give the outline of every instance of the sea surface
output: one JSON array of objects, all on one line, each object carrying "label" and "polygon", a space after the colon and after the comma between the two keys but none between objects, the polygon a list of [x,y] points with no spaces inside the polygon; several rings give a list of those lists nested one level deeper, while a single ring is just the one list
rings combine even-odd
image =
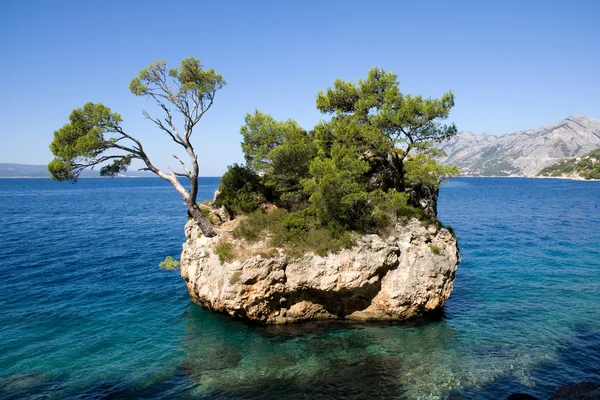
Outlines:
[{"label": "sea surface", "polygon": [[[501,399],[518,390],[544,398],[561,384],[586,380],[600,381],[600,182],[498,178],[456,178],[440,190],[439,219],[456,230],[462,255],[452,296],[440,316],[406,323],[366,324],[328,323],[265,327],[252,326],[202,309],[190,302],[184,282],[177,272],[159,270],[158,265],[167,255],[179,259],[186,213],[182,200],[169,184],[157,178],[123,179],[81,179],[77,185],[56,183],[48,179],[0,179],[0,399],[172,398],[177,399],[285,399],[379,399]],[[211,199],[219,178],[201,178],[200,199]]]}]

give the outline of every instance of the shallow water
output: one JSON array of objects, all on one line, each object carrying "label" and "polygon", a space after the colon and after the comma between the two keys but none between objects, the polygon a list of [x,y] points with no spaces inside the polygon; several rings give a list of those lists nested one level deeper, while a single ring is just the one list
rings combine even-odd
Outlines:
[{"label": "shallow water", "polygon": [[[182,202],[170,185],[158,179],[82,179],[77,185],[61,184],[44,179],[2,179],[0,187],[0,398],[315,398],[498,399],[518,390],[543,397],[565,382],[600,379],[600,182],[520,179],[458,178],[442,188],[439,203],[439,219],[455,228],[463,260],[458,269],[454,291],[441,316],[399,324],[303,324],[279,327],[255,327],[204,311],[190,302],[183,281],[177,273],[158,270],[158,263],[168,255],[179,258],[186,215]],[[201,198],[211,198],[219,179],[202,178]]]}]

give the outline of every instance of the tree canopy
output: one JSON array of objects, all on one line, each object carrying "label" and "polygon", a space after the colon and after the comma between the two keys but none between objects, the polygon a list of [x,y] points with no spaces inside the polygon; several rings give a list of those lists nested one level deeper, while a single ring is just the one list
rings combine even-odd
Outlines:
[{"label": "tree canopy", "polygon": [[[435,100],[401,93],[397,76],[378,68],[372,68],[365,79],[349,82],[339,79],[328,89],[317,93],[316,106],[326,117],[311,130],[306,130],[293,120],[279,121],[258,110],[248,114],[241,129],[246,166],[233,165],[223,177],[215,204],[226,207],[230,214],[251,213],[265,203],[275,203],[282,211],[275,214],[278,225],[274,230],[282,243],[310,232],[319,232],[310,243],[318,243],[329,237],[337,243],[348,243],[346,232],[371,232],[381,228],[403,215],[424,215],[435,220],[435,211],[421,206],[424,196],[437,195],[440,181],[457,173],[457,168],[440,166],[434,159],[442,153],[434,145],[456,134],[455,124],[444,124],[455,101],[451,90]],[[187,58],[176,68],[167,69],[166,61],[158,61],[145,68],[131,81],[130,90],[134,95],[151,98],[163,113],[159,118],[143,110],[143,115],[171,140],[184,149],[188,157],[187,163],[174,153],[180,169],[163,171],[152,163],[140,140],[123,129],[121,116],[100,103],[88,103],[71,113],[68,123],[55,132],[50,147],[55,157],[47,167],[54,179],[75,182],[84,169],[99,166],[101,175],[114,176],[127,170],[134,159],[141,160],[147,170],[170,182],[184,199],[190,216],[196,221],[205,235],[214,236],[216,232],[197,204],[199,166],[196,152],[191,140],[194,128],[213,104],[216,94],[226,83],[213,69],[204,69],[197,58]],[[179,178],[188,178],[190,185],[187,190]],[[264,228],[269,225],[264,219],[256,218]],[[180,127],[175,121],[184,121]]]},{"label": "tree canopy", "polygon": [[[216,92],[225,86],[224,78],[212,69],[204,69],[197,58],[185,58],[178,67],[167,70],[166,61],[157,61],[141,71],[131,82],[130,90],[134,95],[151,97],[164,113],[162,117],[152,116],[144,110],[143,115],[152,122],[174,142],[186,150],[189,160],[187,164],[177,155],[173,155],[183,172],[177,172],[170,168],[165,172],[156,167],[151,161],[140,140],[123,130],[121,116],[102,104],[90,102],[72,112],[68,123],[54,133],[54,139],[49,148],[56,157],[47,165],[52,178],[61,181],[76,182],[83,169],[100,166],[100,175],[105,176],[113,176],[126,171],[134,159],[141,160],[146,166],[140,169],[150,171],[170,182],[184,199],[190,216],[194,218],[205,235],[211,236],[215,234],[213,226],[201,212],[196,202],[198,190],[198,158],[191,140],[194,128],[213,104]],[[190,181],[190,190],[186,189],[179,180],[180,176]],[[179,130],[174,117],[175,112],[183,121],[183,127]]]},{"label": "tree canopy", "polygon": [[454,96],[452,91],[447,92],[439,99],[433,99],[401,93],[396,75],[378,68],[372,68],[365,80],[359,79],[357,84],[337,79],[332,87],[317,94],[317,108],[323,113],[332,115],[331,121],[322,124],[318,131],[321,137],[322,151],[327,152],[330,145],[336,142],[353,145],[370,159],[370,163],[379,163],[378,171],[384,187],[388,186],[400,191],[405,191],[404,159],[414,150],[421,150],[451,137],[457,132],[455,124],[446,125],[441,122],[448,118],[450,110],[454,105]]},{"label": "tree canopy", "polygon": [[[379,229],[402,215],[423,215],[431,210],[421,209],[421,196],[436,194],[441,180],[458,173],[457,168],[442,166],[434,159],[442,154],[434,145],[456,134],[455,124],[444,124],[454,103],[454,96],[451,90],[438,99],[425,98],[401,93],[396,75],[374,67],[369,72],[367,78],[356,83],[336,80],[333,86],[317,94],[316,106],[328,119],[322,121],[308,132],[293,120],[277,121],[269,115],[256,110],[246,115],[245,124],[241,129],[246,166],[244,174],[252,171],[260,184],[254,185],[267,202],[272,202],[291,213],[277,222],[289,230],[326,228],[335,233],[347,231],[369,232]],[[228,171],[223,178],[221,190],[229,193],[229,201],[235,198],[235,189],[228,191],[229,175],[241,174],[237,165]],[[435,219],[435,215],[426,216]]]}]

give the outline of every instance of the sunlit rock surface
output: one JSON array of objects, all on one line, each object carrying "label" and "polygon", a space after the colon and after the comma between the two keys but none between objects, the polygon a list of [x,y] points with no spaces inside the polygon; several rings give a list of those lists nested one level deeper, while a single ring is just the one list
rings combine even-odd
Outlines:
[{"label": "sunlit rock surface", "polygon": [[534,176],[542,169],[571,157],[577,157],[596,149],[600,148],[600,120],[580,115],[575,115],[549,125],[500,136],[485,134],[475,134],[465,131],[438,145],[448,156],[440,161],[444,164],[451,165],[457,165],[464,176]]},{"label": "sunlit rock surface", "polygon": [[235,261],[221,263],[213,248],[221,240],[229,240],[238,245],[226,232],[211,239],[202,236],[193,222],[188,222],[185,229],[187,241],[183,246],[181,261],[181,273],[186,282],[192,300],[205,308],[230,314],[234,317],[269,324],[279,324],[310,320],[344,319],[353,320],[401,320],[423,315],[440,309],[451,294],[457,266],[460,259],[456,238],[445,228],[425,227],[416,220],[404,223],[398,223],[386,237],[367,235],[361,237],[353,248],[321,256],[309,252],[299,258],[288,257],[282,250],[278,250],[278,255],[265,257],[256,252],[265,243],[245,244],[246,256],[238,256]]}]

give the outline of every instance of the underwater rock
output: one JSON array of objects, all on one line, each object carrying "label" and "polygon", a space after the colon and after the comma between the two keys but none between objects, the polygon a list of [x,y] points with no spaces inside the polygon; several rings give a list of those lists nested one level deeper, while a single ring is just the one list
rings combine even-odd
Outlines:
[{"label": "underwater rock", "polygon": [[555,391],[549,398],[549,400],[600,400],[600,384],[592,382],[582,382],[580,383],[563,385]]}]

